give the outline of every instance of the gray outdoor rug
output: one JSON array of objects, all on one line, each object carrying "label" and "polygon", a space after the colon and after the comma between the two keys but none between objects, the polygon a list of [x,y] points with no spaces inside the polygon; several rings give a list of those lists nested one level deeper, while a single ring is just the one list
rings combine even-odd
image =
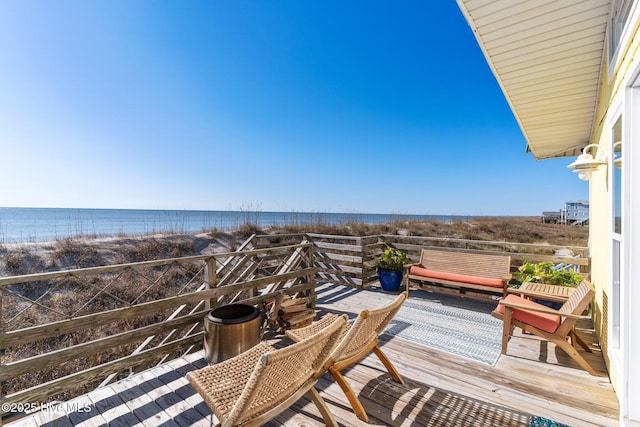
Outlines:
[{"label": "gray outdoor rug", "polygon": [[502,322],[489,314],[496,307],[497,302],[486,302],[458,296],[418,290],[410,292],[410,297],[403,305],[385,332],[398,337],[423,345],[494,366],[497,361],[501,352]]}]

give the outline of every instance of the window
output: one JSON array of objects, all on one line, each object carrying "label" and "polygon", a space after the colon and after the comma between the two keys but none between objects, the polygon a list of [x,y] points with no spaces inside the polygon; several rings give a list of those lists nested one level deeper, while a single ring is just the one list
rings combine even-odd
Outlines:
[{"label": "window", "polygon": [[628,18],[629,18],[634,1],[632,0],[614,0],[610,16],[609,27],[609,62],[612,63],[617,52]]},{"label": "window", "polygon": [[610,303],[612,310],[611,317],[611,347],[615,349],[620,349],[620,323],[621,319],[620,306],[620,248],[621,244],[619,240],[613,239],[612,254],[613,261],[612,276],[612,293]]},{"label": "window", "polygon": [[613,233],[621,234],[622,218],[622,169],[621,161],[617,162],[614,160],[622,158],[622,151],[623,147],[622,142],[622,121],[620,117],[614,125],[612,138],[613,140],[611,152],[613,153],[613,165],[612,169],[613,175],[613,184],[612,193],[613,201],[612,205],[613,229]]},{"label": "window", "polygon": [[615,160],[621,158],[622,152],[622,117],[619,117],[612,128],[611,138],[612,140],[611,145],[612,159],[610,160],[609,169],[612,173],[611,180],[611,205],[612,229],[611,238],[612,242],[611,289],[611,297],[610,301],[611,315],[611,344],[613,348],[620,348],[621,297],[621,256],[622,234],[622,169]]}]

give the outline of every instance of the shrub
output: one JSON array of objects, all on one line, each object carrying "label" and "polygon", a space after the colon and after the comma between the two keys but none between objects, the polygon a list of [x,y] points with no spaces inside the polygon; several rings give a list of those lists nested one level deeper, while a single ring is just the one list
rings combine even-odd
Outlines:
[{"label": "shrub", "polygon": [[409,264],[409,259],[405,253],[397,249],[387,248],[381,255],[375,258],[375,265],[379,268],[385,270],[399,271],[403,271],[405,265]]},{"label": "shrub", "polygon": [[7,272],[12,275],[17,275],[28,274],[40,271],[44,268],[44,262],[41,257],[24,249],[21,249],[17,251],[7,253],[4,257],[4,264]]},{"label": "shrub", "polygon": [[254,234],[262,234],[264,233],[258,225],[251,223],[248,222],[243,224],[238,228],[237,233],[241,238],[247,238]]},{"label": "shrub", "polygon": [[10,253],[5,256],[4,261],[6,267],[8,271],[14,274],[18,274],[22,272],[23,267],[24,263],[22,254],[16,253]]},{"label": "shrub", "polygon": [[65,269],[77,267],[78,268],[83,268],[96,266],[101,264],[103,260],[97,250],[83,241],[69,238],[56,241],[55,250],[52,257],[52,264],[58,264],[60,268]]},{"label": "shrub", "polygon": [[527,282],[540,283],[563,286],[575,287],[584,279],[581,275],[572,271],[564,270],[555,270],[553,262],[542,262],[535,264],[526,262],[517,270],[519,270],[515,275],[517,280],[521,283]]}]

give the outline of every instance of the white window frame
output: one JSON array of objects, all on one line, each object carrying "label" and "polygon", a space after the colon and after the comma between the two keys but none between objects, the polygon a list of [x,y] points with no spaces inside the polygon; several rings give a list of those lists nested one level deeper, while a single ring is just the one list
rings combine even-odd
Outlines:
[{"label": "white window frame", "polygon": [[623,154],[622,177],[623,186],[622,205],[623,258],[625,264],[622,273],[623,322],[625,330],[622,336],[623,366],[623,376],[626,389],[621,400],[621,415],[629,421],[628,425],[640,424],[640,391],[640,364],[636,361],[640,360],[640,342],[637,338],[637,333],[640,326],[640,314],[637,308],[640,303],[640,266],[638,262],[631,262],[640,258],[640,227],[632,222],[633,215],[640,216],[640,170],[636,166],[640,165],[640,95],[640,57],[636,57],[631,64],[629,77],[624,86],[624,108],[627,119],[623,126]]},{"label": "white window frame", "polygon": [[[607,274],[608,280],[607,290],[609,305],[608,309],[609,317],[607,321],[608,329],[607,333],[609,358],[615,372],[620,374],[624,371],[623,350],[623,336],[624,331],[623,322],[623,316],[624,310],[622,302],[622,295],[624,263],[623,233],[616,233],[614,225],[615,219],[615,194],[613,173],[608,173],[609,203],[608,237],[609,243],[609,270]],[[626,118],[623,107],[623,100],[620,96],[612,110],[607,126],[609,140],[607,146],[608,152],[612,154],[612,148],[614,143],[613,130],[618,120],[622,120],[622,132],[624,141],[624,130]],[[614,242],[618,243],[620,252],[619,269],[620,283],[618,289],[614,289],[614,267],[615,263],[614,250]],[[608,170],[613,172],[613,155],[611,154],[608,160]],[[621,189],[619,193],[624,206],[624,183],[621,182]],[[617,331],[614,329],[616,317],[619,318],[618,325],[621,329]],[[624,207],[622,213],[624,221]],[[614,305],[617,300],[619,305]]]},{"label": "white window frame", "polygon": [[[608,311],[608,331],[609,335],[608,350],[611,371],[617,380],[616,391],[620,405],[620,420],[623,427],[640,425],[640,382],[640,342],[637,338],[637,332],[640,328],[640,312],[637,308],[640,304],[640,263],[634,261],[640,258],[640,224],[634,223],[631,218],[640,217],[640,169],[633,166],[640,165],[640,119],[640,74],[640,55],[632,61],[619,93],[611,104],[606,123],[609,137],[613,137],[612,130],[618,118],[622,117],[622,150],[621,199],[621,213],[622,217],[620,239],[620,342],[618,348],[613,348],[611,344],[611,323],[613,307],[610,296]],[[614,233],[613,220],[613,191],[611,191],[609,206],[611,214],[609,224],[609,278],[613,278],[613,242],[618,233]],[[610,151],[608,168],[615,168],[613,161],[614,154]],[[613,174],[609,172],[608,188],[613,189]],[[611,280],[608,287],[610,293],[613,285]],[[610,150],[614,141],[610,141]]]}]

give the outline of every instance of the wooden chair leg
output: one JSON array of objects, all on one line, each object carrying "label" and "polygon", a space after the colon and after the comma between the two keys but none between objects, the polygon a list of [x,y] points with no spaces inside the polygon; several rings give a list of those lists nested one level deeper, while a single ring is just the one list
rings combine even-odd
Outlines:
[{"label": "wooden chair leg", "polygon": [[334,417],[329,410],[325,402],[315,388],[313,387],[308,390],[307,394],[317,407],[319,411],[322,416],[326,426],[333,427],[339,427]]},{"label": "wooden chair leg", "polygon": [[572,344],[574,348],[576,348],[576,344],[580,345],[584,350],[590,353],[592,353],[592,351],[586,343],[576,334],[575,330],[572,330],[570,334]]},{"label": "wooden chair leg", "polygon": [[338,371],[330,367],[329,371],[335,380],[341,388],[346,396],[354,411],[357,417],[363,421],[368,422],[368,416],[364,408],[351,387],[342,374]]},{"label": "wooden chair leg", "polygon": [[563,339],[558,340],[553,340],[553,342],[569,355],[572,358],[584,369],[591,375],[596,376],[597,374],[596,372],[586,361],[570,343]]},{"label": "wooden chair leg", "polygon": [[373,351],[385,367],[394,381],[401,384],[404,384],[404,381],[393,364],[383,351],[377,346],[373,348]]},{"label": "wooden chair leg", "polygon": [[509,339],[511,335],[512,331],[511,321],[512,311],[511,307],[505,307],[505,310],[503,318],[503,328],[502,343],[501,354],[507,354],[507,347]]}]

